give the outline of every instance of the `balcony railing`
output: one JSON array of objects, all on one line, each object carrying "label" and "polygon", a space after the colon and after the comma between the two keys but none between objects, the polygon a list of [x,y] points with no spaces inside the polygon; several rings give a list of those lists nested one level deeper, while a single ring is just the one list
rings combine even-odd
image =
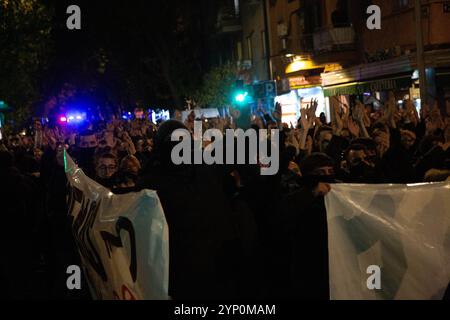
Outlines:
[{"label": "balcony railing", "polygon": [[342,50],[353,49],[355,44],[355,32],[353,27],[341,27],[337,28],[333,27],[326,27],[328,28],[321,29],[315,32],[313,36],[314,47],[314,51],[319,52],[340,51]]},{"label": "balcony railing", "polygon": [[229,33],[238,32],[242,30],[242,26],[240,16],[235,13],[233,8],[229,7],[226,7],[222,8],[219,14],[217,19],[216,28],[218,33]]}]

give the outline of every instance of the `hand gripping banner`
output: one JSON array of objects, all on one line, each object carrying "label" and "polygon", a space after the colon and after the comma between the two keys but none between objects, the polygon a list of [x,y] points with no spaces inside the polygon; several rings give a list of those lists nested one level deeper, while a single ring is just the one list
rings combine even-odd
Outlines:
[{"label": "hand gripping banner", "polygon": [[442,299],[450,281],[450,183],[399,185],[333,185],[332,190],[326,198],[328,220],[330,284],[331,299]]},{"label": "hand gripping banner", "polygon": [[95,299],[104,300],[159,300],[168,299],[168,282],[169,252],[168,227],[160,201],[155,191],[145,190],[138,193],[131,193],[124,195],[115,195],[105,188],[89,178],[77,166],[64,150],[64,162],[66,175],[70,184],[69,203],[69,214],[72,220],[72,230],[81,258],[84,270],[92,293]]}]

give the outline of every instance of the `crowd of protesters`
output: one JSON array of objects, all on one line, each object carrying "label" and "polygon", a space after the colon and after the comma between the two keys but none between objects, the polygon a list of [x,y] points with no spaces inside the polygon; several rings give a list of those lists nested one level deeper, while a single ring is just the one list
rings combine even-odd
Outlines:
[{"label": "crowd of protesters", "polygon": [[376,110],[357,101],[350,106],[338,104],[332,109],[331,124],[322,115],[316,118],[317,102],[313,101],[304,109],[296,127],[281,122],[278,110],[271,114],[257,114],[252,117],[252,129],[280,129],[280,170],[275,176],[261,176],[258,165],[174,165],[170,157],[174,143],[170,138],[173,130],[185,128],[192,131],[196,120],[203,122],[203,130],[214,128],[222,130],[235,127],[233,118],[197,119],[193,111],[185,121],[171,120],[156,125],[145,119],[124,120],[115,118],[90,124],[81,131],[56,124],[46,126],[36,121],[33,134],[8,136],[0,142],[0,193],[4,230],[1,234],[5,258],[1,261],[0,277],[5,286],[2,295],[15,298],[90,298],[85,284],[82,291],[68,291],[66,287],[66,267],[80,264],[67,216],[67,181],[63,168],[57,158],[58,148],[64,147],[88,176],[115,193],[135,192],[145,188],[156,190],[163,206],[170,230],[170,263],[169,294],[173,299],[264,298],[329,299],[327,227],[324,197],[335,183],[406,183],[446,181],[450,176],[450,102],[444,108],[423,106],[419,115],[412,101],[406,99],[400,108],[392,93],[383,106]]}]

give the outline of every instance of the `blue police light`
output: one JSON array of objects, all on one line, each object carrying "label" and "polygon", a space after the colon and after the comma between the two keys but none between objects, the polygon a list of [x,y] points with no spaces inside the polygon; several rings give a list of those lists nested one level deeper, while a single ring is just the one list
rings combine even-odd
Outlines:
[{"label": "blue police light", "polygon": [[122,117],[123,120],[131,120],[132,118],[132,113],[130,112],[123,112]]},{"label": "blue police light", "polygon": [[83,123],[87,118],[86,112],[75,112],[77,111],[69,113],[66,115],[67,123],[69,123],[75,125]]}]

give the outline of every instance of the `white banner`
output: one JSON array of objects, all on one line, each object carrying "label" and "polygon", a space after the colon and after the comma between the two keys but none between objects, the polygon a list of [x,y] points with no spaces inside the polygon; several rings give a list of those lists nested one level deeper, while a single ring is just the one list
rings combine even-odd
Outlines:
[{"label": "white banner", "polygon": [[69,198],[69,214],[72,219],[72,230],[77,245],[88,282],[95,299],[104,300],[118,299],[123,300],[162,300],[168,298],[169,244],[168,239],[168,227],[160,201],[155,191],[145,190],[138,193],[131,193],[124,195],[115,195],[105,188],[89,178],[79,169],[69,156],[65,153],[64,161],[66,174],[71,186]]},{"label": "white banner", "polygon": [[450,183],[402,185],[332,185],[332,190],[326,198],[326,203],[328,219],[330,284],[330,297],[335,300],[346,299],[442,299],[450,280]]}]

